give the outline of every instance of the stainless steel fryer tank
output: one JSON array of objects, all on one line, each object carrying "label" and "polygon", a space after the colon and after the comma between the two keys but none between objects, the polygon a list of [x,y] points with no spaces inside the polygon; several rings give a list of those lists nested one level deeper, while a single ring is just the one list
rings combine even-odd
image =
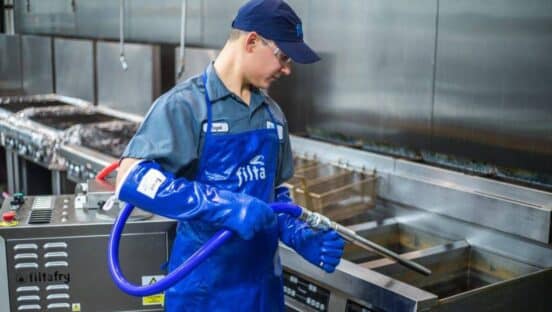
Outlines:
[{"label": "stainless steel fryer tank", "polygon": [[[283,264],[292,270],[285,282],[288,300],[301,311],[550,311],[552,304],[545,296],[552,288],[552,250],[549,246],[552,209],[549,205],[552,199],[552,194],[483,178],[463,175],[451,171],[299,137],[292,137],[297,173],[288,183],[295,200],[313,209],[326,213],[358,234],[432,270],[432,276],[423,276],[375,253],[350,245],[346,246],[343,260],[335,274],[325,274],[294,258],[283,257]],[[313,300],[314,294],[307,293],[309,289],[320,289],[329,294],[321,309],[319,300]],[[369,177],[371,183],[361,188],[356,185]],[[295,285],[298,278],[306,282],[304,286]],[[525,222],[523,230],[515,224],[520,222]],[[326,192],[337,193],[328,198]],[[534,234],[537,227],[542,235]]]},{"label": "stainless steel fryer tank", "polygon": [[[74,184],[64,172],[73,168],[59,151],[62,144],[82,144],[102,149],[102,152],[112,153],[122,149],[126,142],[123,137],[129,137],[124,133],[132,133],[141,119],[133,115],[102,107],[96,107],[85,101],[73,98],[53,94],[45,95],[0,98],[0,132],[2,136],[1,144],[5,147],[8,166],[10,192],[23,192],[27,194],[49,194],[70,193],[74,188]],[[87,129],[97,129],[92,135]],[[29,183],[31,175],[36,183]],[[112,138],[106,142],[105,136]],[[39,189],[36,185],[44,187]],[[120,124],[125,127],[116,126]]]}]

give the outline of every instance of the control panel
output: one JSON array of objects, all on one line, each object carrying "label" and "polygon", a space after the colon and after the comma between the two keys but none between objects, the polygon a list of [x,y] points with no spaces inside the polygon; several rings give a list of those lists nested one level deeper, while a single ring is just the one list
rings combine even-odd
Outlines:
[{"label": "control panel", "polygon": [[311,282],[299,276],[287,271],[284,271],[284,295],[310,307],[315,311],[328,311],[328,307],[330,296],[330,291],[317,285],[313,282]]},{"label": "control panel", "polygon": [[60,197],[46,196],[26,197],[21,193],[16,193],[9,199],[9,209],[6,209],[8,205],[5,204],[2,210],[2,216],[4,223],[10,221],[12,226],[19,225],[26,225],[39,224],[44,225],[53,224],[66,223],[72,219],[75,223],[75,212],[71,200],[71,196],[62,196]]},{"label": "control panel", "polygon": [[337,289],[332,287],[332,284],[327,284],[322,282],[315,276],[309,276],[292,270],[295,268],[285,266],[283,276],[284,291],[286,302],[286,311],[319,312],[327,311],[348,312],[389,312],[364,301],[360,298],[352,297],[346,294],[344,289]]}]

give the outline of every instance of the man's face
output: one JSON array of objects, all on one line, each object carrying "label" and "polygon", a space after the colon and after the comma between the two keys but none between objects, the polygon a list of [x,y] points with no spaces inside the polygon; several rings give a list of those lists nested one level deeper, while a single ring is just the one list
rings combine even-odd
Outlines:
[{"label": "man's face", "polygon": [[288,57],[280,51],[274,43],[264,39],[257,35],[253,43],[252,49],[248,56],[246,75],[247,78],[251,84],[258,88],[264,89],[268,89],[269,86],[283,75],[291,75],[291,63]]}]

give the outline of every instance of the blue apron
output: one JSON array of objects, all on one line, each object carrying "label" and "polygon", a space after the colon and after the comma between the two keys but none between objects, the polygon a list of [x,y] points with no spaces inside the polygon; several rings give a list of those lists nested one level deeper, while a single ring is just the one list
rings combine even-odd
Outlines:
[{"label": "blue apron", "polygon": [[[166,292],[165,307],[167,311],[283,311],[284,303],[281,266],[278,251],[278,229],[276,224],[273,228],[258,233],[250,240],[243,240],[236,234],[182,281]],[[266,106],[275,129],[258,129],[235,134],[215,135],[211,133],[212,120],[211,103],[207,89],[207,73],[203,72],[203,79],[207,109],[207,127],[203,149],[200,155],[199,166],[196,181],[235,192],[245,193],[267,202],[273,201],[279,143],[275,119],[270,111]],[[169,269],[172,271],[208,240],[218,229],[207,223],[194,220],[180,222],[177,228],[177,232],[169,263]]]}]

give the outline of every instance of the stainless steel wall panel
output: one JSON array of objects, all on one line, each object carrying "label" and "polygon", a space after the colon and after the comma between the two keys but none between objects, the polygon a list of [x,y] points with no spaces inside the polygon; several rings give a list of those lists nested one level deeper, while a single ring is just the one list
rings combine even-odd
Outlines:
[{"label": "stainless steel wall panel", "polygon": [[[188,48],[186,46],[184,57],[184,71],[179,79],[176,77],[179,81],[183,81],[191,77],[202,73],[209,63],[215,59],[219,51],[214,49]],[[175,70],[175,74],[178,74],[181,62],[179,55],[180,55],[180,48],[176,48],[175,53],[175,62],[176,66]]]},{"label": "stainless steel wall panel", "polygon": [[62,95],[79,98],[92,103],[96,102],[95,96],[94,75],[94,51],[93,42],[88,40],[84,40],[56,38],[54,42],[56,92]]},{"label": "stainless steel wall panel", "polygon": [[15,34],[15,25],[14,14],[13,9],[10,9],[10,7],[13,8],[13,0],[2,0],[0,2],[4,7],[4,8],[3,12],[0,12],[0,31],[1,33],[5,33],[11,35]]},{"label": "stainless steel wall panel", "polygon": [[[153,1],[141,0],[127,0],[125,12],[125,38],[130,41],[177,43],[179,39],[182,0]],[[77,16],[79,31],[79,35],[90,37],[100,37],[108,39],[119,39],[119,1],[103,0],[99,1],[80,1]],[[187,42],[199,44],[200,40],[201,1],[191,1],[187,0]],[[102,16],[102,22],[99,26],[96,16]]]},{"label": "stainless steel wall panel", "polygon": [[[182,1],[164,1],[132,0],[125,3],[127,3],[128,29],[125,35],[128,34],[129,38],[140,38],[140,41],[155,42],[165,42],[178,41],[180,36],[181,6]],[[200,36],[199,29],[201,17],[199,13],[200,1],[191,1],[187,0],[187,6],[186,23],[188,27],[186,30],[188,41],[199,43]]]},{"label": "stainless steel wall panel", "polygon": [[203,46],[212,47],[222,47],[228,37],[231,28],[231,24],[239,7],[246,1],[236,0],[227,1],[209,0],[204,0],[202,4],[203,8],[203,19],[201,27],[202,29],[202,40]]},{"label": "stainless steel wall panel", "polygon": [[52,38],[44,36],[32,36],[26,35],[21,37],[22,45],[22,75],[23,79],[22,83],[24,94],[48,94],[54,92],[54,79],[53,68],[52,45]]},{"label": "stainless steel wall panel", "polygon": [[468,1],[441,0],[440,5],[434,120],[434,150],[505,166],[530,169],[552,173],[552,117],[552,52],[552,2],[547,0],[516,1],[512,0]]},{"label": "stainless steel wall panel", "polygon": [[[476,1],[430,0],[411,1],[403,0],[352,0],[344,2],[325,0],[288,0],[302,18],[307,42],[323,57],[321,62],[309,66],[293,65],[294,75],[282,79],[269,90],[285,111],[292,131],[330,137],[376,150],[401,153],[403,147],[406,155],[439,162],[433,152],[463,157],[478,163],[487,162],[496,170],[495,165],[528,169],[538,173],[552,173],[552,108],[549,104],[552,94],[552,53],[552,3],[548,0],[491,0],[481,3]],[[119,39],[119,2],[110,0],[77,0],[74,8],[69,1],[17,0],[15,12],[18,32],[58,34],[84,37]],[[181,0],[155,2],[143,0],[127,0],[125,15],[125,32],[127,41],[178,43],[179,37]],[[186,45],[220,49],[226,39],[232,18],[243,1],[188,0]]]},{"label": "stainless steel wall panel", "polygon": [[[336,132],[340,134],[357,137],[368,142],[392,143],[416,147],[429,146],[429,136],[431,124],[433,67],[436,8],[436,0],[418,1],[413,5],[411,1],[358,0],[345,3],[332,1],[312,1],[305,7],[306,33],[311,46],[323,55],[322,61],[305,70],[313,73],[303,75],[312,78],[307,89],[301,83],[293,89],[287,88],[285,92],[303,94],[306,102],[316,103],[307,122],[311,131]],[[280,103],[287,112],[286,103]],[[288,104],[295,106],[301,102]]]},{"label": "stainless steel wall panel", "polygon": [[[42,33],[92,38],[111,39],[115,40],[119,38],[119,1],[107,0],[85,0],[75,1],[75,8],[68,0],[30,1],[30,11],[27,10],[26,0],[16,0],[16,31],[22,33]],[[145,0],[126,0],[125,5],[125,38],[129,41],[175,43],[179,42],[179,36],[182,0],[149,1]],[[187,41],[191,44],[201,45],[202,10],[203,0],[187,0]]]},{"label": "stainless steel wall panel", "polygon": [[315,4],[311,1],[299,1],[288,1],[289,3],[300,17],[303,23],[304,37],[305,41],[321,56],[324,61],[314,64],[303,65],[301,64],[293,64],[292,69],[292,74],[286,77],[282,77],[270,87],[269,93],[279,104],[285,112],[289,127],[292,132],[298,134],[304,134],[311,121],[311,117],[316,98],[315,95],[320,91],[314,87],[330,87],[324,84],[332,80],[327,77],[328,73],[329,67],[324,65],[328,60],[335,56],[334,52],[328,53],[322,50],[323,42],[319,41],[314,42],[312,37],[314,30],[310,22],[312,13],[310,7]]},{"label": "stainless steel wall panel", "polygon": [[[106,39],[119,39],[119,1],[99,0],[94,1],[79,1],[76,16],[78,27],[75,34],[85,37],[92,37]],[[130,17],[126,11],[125,13],[125,30],[129,31],[128,26]],[[129,6],[131,1],[126,1],[127,7],[127,11]],[[98,17],[101,17],[101,22],[99,22]]]},{"label": "stainless steel wall panel", "polygon": [[97,42],[97,65],[98,105],[115,109],[134,114],[145,115],[153,101],[160,93],[160,87],[161,79],[159,75],[160,59],[159,46],[136,44],[127,44],[125,48],[126,61],[129,67],[126,72],[122,68],[119,59],[119,45],[115,42]]},{"label": "stainless steel wall panel", "polygon": [[10,95],[22,93],[21,52],[21,38],[17,35],[8,35],[0,34],[0,95]]},{"label": "stainless steel wall panel", "polygon": [[72,1],[62,0],[14,0],[15,12],[15,21],[16,33],[39,34],[75,35],[77,29],[75,17],[75,9],[77,8],[72,6]]},{"label": "stainless steel wall panel", "polygon": [[[81,37],[108,39],[114,40],[119,38],[119,1],[107,0],[77,0],[74,8],[68,0],[41,1],[35,0],[30,0],[30,10],[27,10],[27,0],[16,0],[16,31],[20,33],[66,35]],[[128,41],[158,43],[171,43],[175,44],[179,42],[182,0],[149,1],[145,0],[127,0],[125,4],[125,36]],[[221,47],[227,36],[235,13],[243,1],[239,0],[224,1],[212,0],[187,0],[186,31],[186,40],[188,44],[211,47]]]}]

